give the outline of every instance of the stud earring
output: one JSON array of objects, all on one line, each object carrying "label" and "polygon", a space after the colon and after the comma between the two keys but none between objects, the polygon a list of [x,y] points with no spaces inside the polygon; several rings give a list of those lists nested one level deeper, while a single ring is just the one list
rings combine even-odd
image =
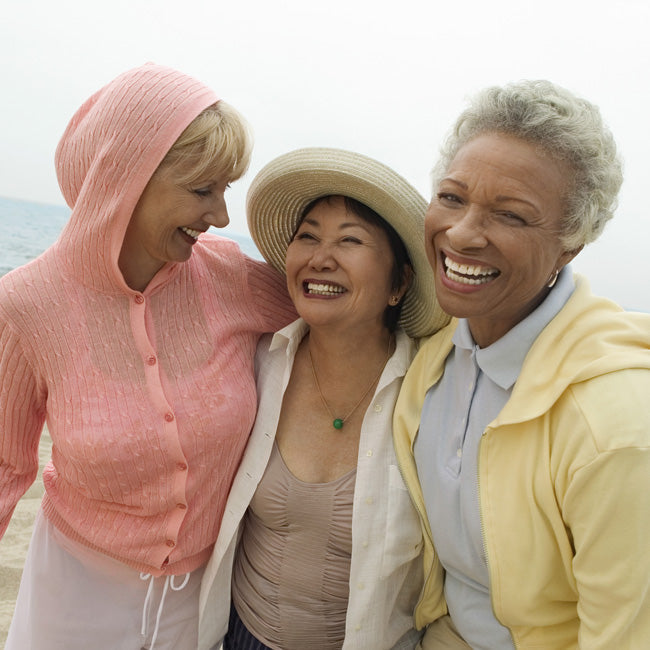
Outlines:
[{"label": "stud earring", "polygon": [[391,296],[389,300],[389,304],[393,306],[397,305],[399,301],[399,297],[397,296]]}]

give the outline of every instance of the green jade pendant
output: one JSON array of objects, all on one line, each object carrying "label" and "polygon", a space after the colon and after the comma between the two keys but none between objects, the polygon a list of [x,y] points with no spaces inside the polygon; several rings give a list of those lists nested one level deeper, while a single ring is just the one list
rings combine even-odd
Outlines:
[{"label": "green jade pendant", "polygon": [[[332,424],[335,430],[342,430],[345,420],[349,419],[359,406],[379,379],[387,362],[390,357],[390,353],[391,339],[389,338],[387,357],[378,373],[354,407],[350,410],[348,414],[343,417],[337,417],[333,419]],[[323,405],[330,417],[334,416],[321,390],[320,386],[309,347],[308,351],[314,384],[317,390]]]}]

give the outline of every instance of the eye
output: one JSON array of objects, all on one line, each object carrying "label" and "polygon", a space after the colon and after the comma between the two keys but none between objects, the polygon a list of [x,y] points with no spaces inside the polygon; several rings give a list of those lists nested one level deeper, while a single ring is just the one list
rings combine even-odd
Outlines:
[{"label": "eye", "polygon": [[316,239],[314,235],[307,231],[301,231],[303,232],[298,232],[294,237],[293,241],[316,241]]},{"label": "eye", "polygon": [[211,187],[207,187],[205,188],[201,188],[193,189],[192,192],[196,195],[202,198],[210,196],[212,193],[212,189]]},{"label": "eye", "polygon": [[438,192],[437,197],[439,202],[444,205],[457,205],[462,203],[461,198],[457,195],[453,193],[449,192]]},{"label": "eye", "polygon": [[497,214],[505,221],[514,225],[527,225],[527,221],[522,217],[516,213],[508,211],[504,211]]},{"label": "eye", "polygon": [[342,243],[360,244],[363,242],[358,238],[353,236],[347,236],[341,239]]}]

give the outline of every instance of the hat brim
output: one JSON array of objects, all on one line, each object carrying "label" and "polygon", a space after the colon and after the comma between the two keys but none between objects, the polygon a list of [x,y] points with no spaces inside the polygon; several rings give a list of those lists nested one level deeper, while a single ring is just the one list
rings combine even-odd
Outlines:
[{"label": "hat brim", "polygon": [[393,170],[378,161],[354,152],[329,148],[304,148],[282,155],[264,166],[253,180],[247,195],[247,220],[252,239],[267,262],[284,274],[286,251],[304,210],[315,199],[330,195],[341,195],[355,199],[371,208],[393,227],[404,243],[413,265],[414,277],[405,295],[400,321],[401,325],[409,336],[416,338],[432,334],[449,321],[449,316],[440,308],[435,295],[433,274],[427,259],[424,244],[424,219],[427,203],[415,188]]}]

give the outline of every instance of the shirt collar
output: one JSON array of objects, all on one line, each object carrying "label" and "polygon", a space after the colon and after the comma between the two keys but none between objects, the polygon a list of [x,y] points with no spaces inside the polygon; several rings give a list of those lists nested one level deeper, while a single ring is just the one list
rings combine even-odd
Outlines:
[{"label": "shirt collar", "polygon": [[466,319],[459,319],[459,324],[453,336],[453,343],[459,348],[471,351],[480,369],[495,383],[505,390],[509,390],[517,379],[527,354],[536,339],[549,322],[553,319],[566,303],[575,288],[573,273],[566,265],[559,274],[556,284],[545,299],[535,310],[499,339],[486,348],[479,348],[473,339]]},{"label": "shirt collar", "polygon": [[[416,343],[399,327],[395,333],[396,347],[386,366],[389,371],[381,376],[388,381],[392,381],[396,377],[404,377],[416,350]],[[287,357],[293,360],[299,345],[309,330],[309,325],[301,318],[300,317],[274,334],[269,345],[269,351],[284,350]]]},{"label": "shirt collar", "polygon": [[309,330],[309,325],[301,318],[299,318],[278,331],[273,336],[269,348],[270,351],[283,348],[286,348],[288,353],[294,356],[297,348],[302,340]]}]

